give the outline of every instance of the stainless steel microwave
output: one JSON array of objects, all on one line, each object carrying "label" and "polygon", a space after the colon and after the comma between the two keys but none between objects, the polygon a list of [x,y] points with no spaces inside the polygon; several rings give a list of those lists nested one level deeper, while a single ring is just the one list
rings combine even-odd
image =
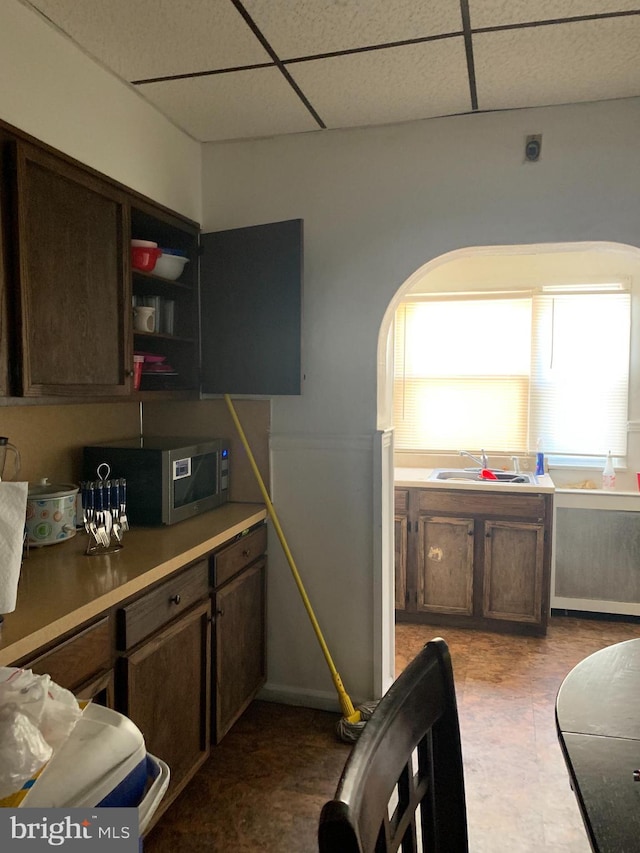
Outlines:
[{"label": "stainless steel microwave", "polygon": [[163,437],[145,437],[85,447],[83,458],[83,479],[96,481],[98,466],[106,462],[110,468],[110,478],[124,478],[126,482],[126,512],[129,524],[150,526],[176,523],[219,506],[228,500],[229,486],[230,442],[226,439]]}]

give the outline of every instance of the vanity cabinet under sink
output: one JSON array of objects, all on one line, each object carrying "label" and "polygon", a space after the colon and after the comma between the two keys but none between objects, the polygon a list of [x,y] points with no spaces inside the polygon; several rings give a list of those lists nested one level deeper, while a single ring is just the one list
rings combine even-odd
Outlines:
[{"label": "vanity cabinet under sink", "polygon": [[552,496],[540,493],[517,494],[509,492],[493,493],[452,489],[408,488],[395,487],[396,545],[396,614],[399,621],[465,626],[523,633],[545,634],[548,619],[551,547]]}]

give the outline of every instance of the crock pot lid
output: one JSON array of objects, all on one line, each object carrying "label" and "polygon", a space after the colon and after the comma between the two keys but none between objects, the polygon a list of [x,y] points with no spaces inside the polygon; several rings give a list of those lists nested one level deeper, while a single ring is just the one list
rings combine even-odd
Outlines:
[{"label": "crock pot lid", "polygon": [[48,478],[44,478],[38,483],[29,483],[28,490],[28,497],[47,498],[65,497],[70,495],[74,495],[78,493],[78,487],[73,484],[53,484],[49,483]]}]

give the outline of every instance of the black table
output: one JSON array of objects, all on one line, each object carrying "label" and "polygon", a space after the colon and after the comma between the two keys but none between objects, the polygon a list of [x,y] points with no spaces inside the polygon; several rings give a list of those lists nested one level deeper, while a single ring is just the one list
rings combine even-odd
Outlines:
[{"label": "black table", "polygon": [[560,743],[592,848],[597,853],[638,853],[640,849],[640,781],[634,781],[634,771],[640,770],[640,639],[633,639],[598,651],[581,662],[567,676],[561,686],[556,701],[556,724]]}]

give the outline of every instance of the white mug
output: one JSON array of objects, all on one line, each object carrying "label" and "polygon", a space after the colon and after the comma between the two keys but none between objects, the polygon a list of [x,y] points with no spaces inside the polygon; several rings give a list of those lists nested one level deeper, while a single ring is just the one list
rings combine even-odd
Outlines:
[{"label": "white mug", "polygon": [[139,331],[148,332],[155,332],[156,314],[156,309],[153,307],[140,306],[135,308],[134,309],[134,328]]}]

